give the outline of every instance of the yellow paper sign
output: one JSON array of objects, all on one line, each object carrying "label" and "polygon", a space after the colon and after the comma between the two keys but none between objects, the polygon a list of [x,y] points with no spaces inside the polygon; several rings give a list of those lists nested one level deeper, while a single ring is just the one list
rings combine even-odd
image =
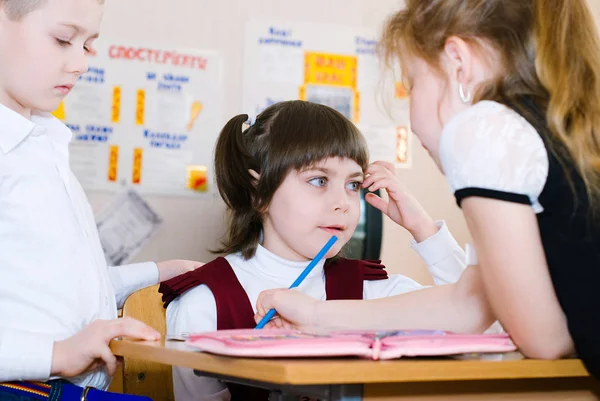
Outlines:
[{"label": "yellow paper sign", "polygon": [[304,86],[300,86],[299,91],[299,95],[298,99],[301,100],[306,100],[306,86],[302,85]]},{"label": "yellow paper sign", "polygon": [[144,125],[145,103],[145,91],[141,89],[137,91],[136,102],[136,124],[139,125]]},{"label": "yellow paper sign", "polygon": [[119,123],[120,119],[121,103],[121,87],[116,85],[113,89],[113,95],[112,110],[111,117],[112,115],[111,121],[114,123]]},{"label": "yellow paper sign", "polygon": [[359,122],[360,108],[360,93],[357,91],[355,91],[354,96],[354,107],[353,122],[356,124],[360,123]]},{"label": "yellow paper sign", "polygon": [[192,130],[195,122],[203,108],[203,104],[198,101],[194,101],[192,104],[190,119],[190,120],[187,125],[187,130],[190,131]]},{"label": "yellow paper sign", "polygon": [[66,118],[65,112],[64,101],[61,101],[57,109],[51,113],[52,115],[62,121],[64,121]]},{"label": "yellow paper sign", "polygon": [[305,52],[305,84],[311,84],[337,86],[350,87],[356,90],[357,70],[357,58],[353,56],[340,55],[323,53]]},{"label": "yellow paper sign", "polygon": [[196,165],[191,165],[187,167],[188,179],[188,189],[199,192],[206,192],[208,188],[207,176],[208,170],[206,166]]},{"label": "yellow paper sign", "polygon": [[119,147],[114,145],[110,146],[109,153],[108,181],[115,182],[117,181],[118,165]]},{"label": "yellow paper sign", "polygon": [[408,97],[408,93],[405,86],[402,82],[396,82],[395,85],[395,97],[399,99],[404,99]]},{"label": "yellow paper sign", "polygon": [[141,172],[142,166],[143,150],[140,148],[135,148],[134,151],[133,163],[133,167],[132,182],[135,184],[140,184],[141,180]]},{"label": "yellow paper sign", "polygon": [[409,132],[406,126],[398,126],[396,129],[396,163],[401,164],[405,164],[408,162],[409,142],[408,144],[409,138]]}]

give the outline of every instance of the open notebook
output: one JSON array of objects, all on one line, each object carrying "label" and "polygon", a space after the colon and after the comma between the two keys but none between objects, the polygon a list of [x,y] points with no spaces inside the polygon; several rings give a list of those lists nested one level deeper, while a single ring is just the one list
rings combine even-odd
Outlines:
[{"label": "open notebook", "polygon": [[263,330],[246,329],[242,330],[225,330],[187,335],[187,342],[190,346],[204,351],[222,355],[252,357],[315,357],[338,356],[357,356],[371,358],[375,360],[399,358],[403,356],[428,356],[451,355],[470,353],[497,353],[515,351],[516,347],[507,334],[487,334],[465,335],[442,331],[426,330],[353,331],[335,332],[325,335],[310,334],[292,330],[267,329]]}]

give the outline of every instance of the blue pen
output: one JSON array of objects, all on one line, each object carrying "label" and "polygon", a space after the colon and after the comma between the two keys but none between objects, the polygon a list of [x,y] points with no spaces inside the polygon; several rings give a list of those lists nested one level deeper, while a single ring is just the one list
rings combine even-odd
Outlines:
[{"label": "blue pen", "polygon": [[[289,288],[290,290],[299,286],[312,270],[326,254],[337,240],[339,238],[334,235],[330,239],[298,277],[292,284]],[[276,312],[276,309],[271,309],[261,320],[254,329],[261,329],[272,319]]]}]

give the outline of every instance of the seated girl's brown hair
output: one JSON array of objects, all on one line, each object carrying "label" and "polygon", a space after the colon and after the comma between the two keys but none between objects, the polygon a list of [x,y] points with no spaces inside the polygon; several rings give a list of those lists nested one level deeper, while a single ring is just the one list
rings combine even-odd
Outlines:
[{"label": "seated girl's brown hair", "polygon": [[[248,119],[248,115],[239,115],[231,119],[220,133],[215,150],[215,172],[218,189],[230,212],[230,220],[226,236],[221,248],[215,253],[241,253],[246,258],[252,257],[259,242],[262,229],[262,214],[267,209],[274,194],[290,171],[309,167],[326,158],[333,157],[347,158],[355,161],[364,171],[367,167],[369,158],[366,142],[356,127],[339,112],[327,106],[296,100],[274,104],[263,111],[249,128],[243,129],[244,124]],[[251,170],[260,175],[258,180],[251,174]]]}]

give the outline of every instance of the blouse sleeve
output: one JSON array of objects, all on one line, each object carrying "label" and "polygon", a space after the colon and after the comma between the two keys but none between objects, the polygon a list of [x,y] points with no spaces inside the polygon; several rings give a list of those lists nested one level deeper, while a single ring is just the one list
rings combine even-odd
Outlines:
[{"label": "blouse sleeve", "polygon": [[481,101],[455,116],[444,128],[440,144],[440,157],[441,165],[459,205],[463,199],[473,196],[491,198],[506,201],[531,205],[537,214],[543,210],[537,199],[545,186],[549,165],[547,150],[542,139],[535,129],[519,114],[506,106],[492,101]]}]

